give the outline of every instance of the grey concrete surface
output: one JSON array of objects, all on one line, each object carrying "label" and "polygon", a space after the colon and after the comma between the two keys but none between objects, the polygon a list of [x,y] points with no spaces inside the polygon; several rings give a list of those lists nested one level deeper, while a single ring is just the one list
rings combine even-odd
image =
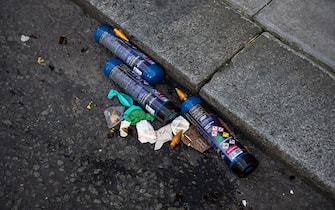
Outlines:
[{"label": "grey concrete surface", "polygon": [[280,1],[274,0],[267,6],[256,16],[256,20],[260,22],[268,30],[277,34],[285,40],[296,46],[306,52],[313,57],[329,66],[335,73],[335,28],[334,24],[335,18],[335,1],[331,0],[315,0],[298,2],[291,0]]},{"label": "grey concrete surface", "polygon": [[230,64],[215,74],[210,82],[201,89],[200,95],[215,107],[220,107],[219,111],[240,126],[242,130],[249,131],[250,135],[270,152],[289,164],[304,176],[315,182],[314,184],[326,189],[330,195],[335,194],[335,171],[334,166],[335,140],[335,82],[334,77],[309,61],[296,54],[266,32],[233,58]]},{"label": "grey concrete surface", "polygon": [[239,10],[240,10],[247,15],[251,17],[252,16],[253,16],[270,2],[272,1],[270,0],[225,0],[228,2],[238,9]]},{"label": "grey concrete surface", "polygon": [[131,2],[123,0],[112,1],[108,0],[101,1],[93,0],[76,0],[79,4],[84,5],[94,13],[100,12],[99,17],[108,17],[100,21],[103,21],[120,27],[131,37],[133,42],[166,68],[166,72],[180,83],[184,84],[187,88],[195,93],[199,90],[201,86],[207,82],[218,67],[228,60],[243,47],[254,37],[261,32],[260,28],[240,16],[220,1],[195,0],[181,1],[135,1]]}]

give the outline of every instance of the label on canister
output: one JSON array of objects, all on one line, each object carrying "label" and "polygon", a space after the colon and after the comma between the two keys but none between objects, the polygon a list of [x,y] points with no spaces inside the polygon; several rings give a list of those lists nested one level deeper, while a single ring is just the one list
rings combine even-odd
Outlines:
[{"label": "label on canister", "polygon": [[129,94],[139,103],[151,114],[157,117],[157,114],[162,107],[168,102],[168,99],[162,94],[156,90],[149,86],[147,82],[138,75],[131,70],[124,64],[120,64],[115,66],[111,72],[109,77],[121,87]]},{"label": "label on canister", "polygon": [[216,116],[207,112],[200,104],[197,104],[192,107],[189,110],[185,115],[199,130],[206,139],[228,164],[228,166],[232,162],[239,156],[244,153],[247,153],[241,148],[243,148],[238,141],[237,141],[231,136],[229,132],[224,129],[224,128],[218,120]]},{"label": "label on canister", "polygon": [[144,54],[137,50],[137,48],[131,46],[125,42],[121,40],[107,32],[104,32],[101,36],[100,41],[98,41],[102,44],[112,52],[119,58],[124,62],[134,69],[135,67],[138,74],[142,75],[143,71],[149,67],[149,66],[154,63],[150,61],[147,56],[144,59]]}]

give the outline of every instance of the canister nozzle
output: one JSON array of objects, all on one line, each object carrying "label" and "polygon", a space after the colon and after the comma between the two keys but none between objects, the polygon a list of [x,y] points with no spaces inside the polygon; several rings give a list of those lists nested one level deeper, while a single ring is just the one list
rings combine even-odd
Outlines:
[{"label": "canister nozzle", "polygon": [[129,40],[122,30],[117,28],[114,28],[113,31],[115,35],[125,41],[129,42]]},{"label": "canister nozzle", "polygon": [[187,94],[178,88],[175,88],[175,90],[178,96],[181,101],[185,101],[188,97]]}]

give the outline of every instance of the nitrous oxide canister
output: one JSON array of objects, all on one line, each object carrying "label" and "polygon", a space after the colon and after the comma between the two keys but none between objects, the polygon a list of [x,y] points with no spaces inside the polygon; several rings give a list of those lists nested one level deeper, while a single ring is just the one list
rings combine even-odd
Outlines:
[{"label": "nitrous oxide canister", "polygon": [[122,88],[137,102],[146,110],[151,114],[155,116],[158,120],[166,124],[172,121],[178,114],[178,108],[172,103],[162,94],[150,86],[147,81],[142,78],[132,70],[120,60],[115,58],[115,59],[110,60],[105,64],[103,69],[105,76],[111,79]]},{"label": "nitrous oxide canister", "polygon": [[212,114],[208,112],[203,108],[201,99],[195,96],[187,97],[187,95],[179,89],[177,87],[176,90],[177,94],[182,102],[181,107],[181,112],[192,124],[196,126],[199,131],[203,136],[221,156],[232,170],[235,173],[240,177],[246,176],[256,169],[258,162],[254,156],[250,153],[247,150],[242,144],[233,137],[229,131],[224,128],[227,127],[222,125],[216,115]]},{"label": "nitrous oxide canister", "polygon": [[101,25],[95,32],[94,37],[95,41],[102,44],[107,48],[116,56],[130,67],[138,74],[150,84],[154,85],[158,83],[163,79],[164,75],[164,70],[147,56],[140,51],[134,46],[130,43],[122,40],[117,37],[112,31],[111,27],[107,25]]}]

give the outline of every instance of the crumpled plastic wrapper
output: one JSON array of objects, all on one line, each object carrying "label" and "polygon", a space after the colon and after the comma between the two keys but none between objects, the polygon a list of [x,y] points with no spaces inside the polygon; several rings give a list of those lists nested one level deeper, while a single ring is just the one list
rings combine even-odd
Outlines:
[{"label": "crumpled plastic wrapper", "polygon": [[21,35],[21,40],[22,42],[26,42],[31,39],[30,38],[30,37],[25,35]]},{"label": "crumpled plastic wrapper", "polygon": [[151,123],[146,120],[142,120],[136,124],[136,127],[138,136],[138,140],[142,143],[148,143],[148,142],[152,144],[156,142],[156,133]]},{"label": "crumpled plastic wrapper", "polygon": [[247,200],[244,199],[241,201],[243,206],[246,207],[247,205]]},{"label": "crumpled plastic wrapper", "polygon": [[176,117],[171,123],[171,128],[174,135],[176,135],[181,129],[184,133],[189,128],[190,124],[184,117],[180,116]]},{"label": "crumpled plastic wrapper", "polygon": [[156,131],[156,135],[157,137],[155,145],[154,150],[158,150],[162,147],[165,142],[171,141],[171,140],[173,136],[171,126],[171,124],[167,124]]},{"label": "crumpled plastic wrapper", "polygon": [[154,116],[150,114],[145,112],[141,107],[133,105],[133,99],[128,95],[113,89],[111,89],[108,94],[107,98],[112,99],[116,96],[121,104],[125,106],[125,107],[129,107],[123,114],[124,119],[132,123],[131,124],[131,125],[135,125],[141,120],[148,120],[152,121],[154,120]]},{"label": "crumpled plastic wrapper", "polygon": [[162,147],[164,143],[172,140],[174,134],[175,136],[181,129],[183,133],[184,132],[188,129],[190,125],[188,121],[184,118],[181,116],[179,116],[173,120],[170,124],[166,125],[158,130],[156,131],[157,141],[156,141],[154,150],[158,150]]},{"label": "crumpled plastic wrapper", "polygon": [[189,128],[190,124],[189,123],[186,119],[181,116],[180,116],[176,118],[171,122],[172,123],[166,125],[155,131],[150,122],[146,120],[142,120],[138,123],[136,125],[137,132],[138,136],[138,140],[142,143],[148,143],[148,142],[152,144],[155,143],[154,150],[160,150],[164,143],[172,140],[174,133],[176,134],[179,130],[185,131]]},{"label": "crumpled plastic wrapper", "polygon": [[128,95],[117,91],[113,89],[112,88],[108,94],[107,98],[112,99],[113,99],[114,96],[118,96],[117,97],[121,104],[127,107],[129,107],[133,105],[133,99],[129,96]]},{"label": "crumpled plastic wrapper", "polygon": [[125,107],[123,106],[111,106],[113,107],[109,107],[104,110],[104,114],[107,124],[108,128],[112,128],[119,124],[123,119],[123,113],[125,109]]}]

